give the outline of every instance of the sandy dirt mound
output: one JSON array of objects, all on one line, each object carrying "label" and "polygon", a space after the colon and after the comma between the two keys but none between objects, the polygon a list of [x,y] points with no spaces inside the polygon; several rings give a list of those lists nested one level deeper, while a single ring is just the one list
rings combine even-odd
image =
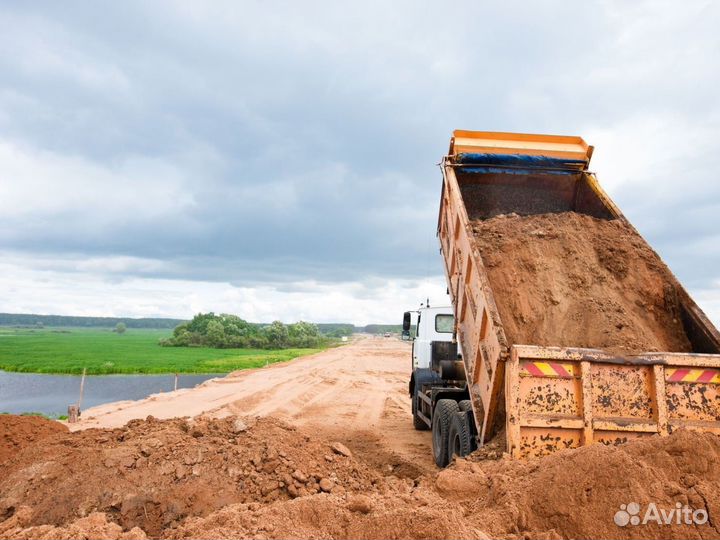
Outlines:
[{"label": "sandy dirt mound", "polygon": [[[459,500],[468,516],[483,516],[472,524],[483,527],[491,536],[504,537],[514,534],[524,537],[601,538],[719,538],[720,532],[720,439],[717,435],[680,430],[668,437],[652,437],[613,447],[598,444],[523,462],[508,460],[475,463],[463,459],[437,475],[436,486],[445,498]],[[612,521],[621,504],[640,503],[642,518],[648,505],[654,502],[660,509],[671,511],[679,503],[695,509],[704,509],[710,517],[706,525],[658,525],[651,522],[643,525],[619,527]]]},{"label": "sandy dirt mound", "polygon": [[[443,471],[409,475],[404,471],[382,473],[362,453],[354,454],[340,441],[323,438],[312,431],[269,418],[251,420],[232,417],[223,419],[169,420],[137,420],[122,428],[110,430],[93,429],[46,439],[44,444],[24,448],[14,459],[0,466],[0,537],[7,538],[253,538],[618,538],[717,538],[720,515],[720,437],[680,430],[669,437],[638,440],[619,447],[591,446],[529,461],[463,459]],[[711,521],[704,525],[645,525],[618,527],[612,519],[622,503],[632,502],[670,510],[678,503],[707,511]]]},{"label": "sandy dirt mound", "polygon": [[36,416],[21,416],[1,414],[0,419],[0,464],[14,457],[25,447],[38,443],[44,439],[68,432],[67,428],[61,423]]},{"label": "sandy dirt mound", "polygon": [[398,486],[386,485],[384,494],[341,497],[324,494],[256,508],[249,508],[245,505],[232,506],[215,513],[207,518],[191,519],[178,529],[168,532],[171,538],[300,538],[304,539],[327,538],[394,539],[468,538],[477,539],[489,538],[486,534],[472,526],[463,514],[463,508],[435,496],[426,494],[421,490],[413,490],[405,485]]},{"label": "sandy dirt mound", "polygon": [[27,540],[56,540],[97,539],[142,540],[147,539],[147,535],[140,528],[136,527],[129,531],[125,531],[117,524],[108,520],[108,516],[103,513],[93,513],[86,517],[78,519],[64,526],[59,527],[48,525],[31,526],[33,511],[27,505],[19,508],[11,518],[0,524],[0,537]]},{"label": "sandy dirt mound", "polygon": [[630,227],[618,220],[609,221],[571,212],[528,216],[506,215],[472,222],[475,240],[487,269],[501,318],[510,344],[528,344],[600,348],[619,353],[651,351],[690,352],[691,348],[679,318],[673,276],[659,258]]},{"label": "sandy dirt mound", "polygon": [[187,516],[202,516],[232,503],[251,502],[267,504],[274,501],[323,492],[342,494],[347,490],[373,492],[379,475],[356,461],[347,448],[332,441],[316,441],[285,423],[269,418],[247,421],[234,418],[216,420],[133,421],[125,428],[113,430],[88,430],[71,434],[63,438],[48,439],[42,446],[27,447],[12,461],[6,463],[0,476],[0,516],[7,518],[18,508],[25,506],[32,508],[29,525],[61,525],[75,518],[87,516],[93,512],[104,512],[125,530],[138,526],[151,535],[158,535],[164,529],[176,526]]}]

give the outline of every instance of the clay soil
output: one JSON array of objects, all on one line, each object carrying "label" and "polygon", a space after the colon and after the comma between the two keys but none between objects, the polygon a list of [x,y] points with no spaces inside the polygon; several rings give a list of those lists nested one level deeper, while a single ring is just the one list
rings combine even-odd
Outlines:
[{"label": "clay soil", "polygon": [[[500,451],[479,453],[438,472],[430,460],[429,433],[413,431],[407,389],[409,345],[395,340],[365,339],[341,348],[266,369],[234,374],[191,390],[85,411],[81,429],[69,433],[52,421],[18,416],[0,424],[3,440],[31,440],[23,434],[35,434],[32,444],[18,444],[0,464],[0,538],[423,538],[720,538],[720,436],[679,430],[667,438],[651,437],[613,448],[597,445],[524,462],[510,460]],[[707,511],[711,519],[703,525],[643,525],[619,527],[612,520],[620,505],[632,502],[671,510],[678,503]],[[294,394],[290,382],[315,382]],[[192,406],[192,417],[173,419]],[[269,377],[274,383],[269,389],[262,385]]]},{"label": "clay soil", "polygon": [[45,439],[60,434],[66,434],[69,429],[59,422],[52,422],[37,416],[20,416],[1,414],[0,419],[0,465],[26,447],[39,443]]},{"label": "clay soil", "polygon": [[650,351],[691,352],[691,347],[680,321],[675,279],[657,255],[630,226],[619,220],[603,220],[572,212],[528,216],[504,215],[472,223],[475,241],[487,270],[494,296],[509,344],[600,348],[617,354]]}]

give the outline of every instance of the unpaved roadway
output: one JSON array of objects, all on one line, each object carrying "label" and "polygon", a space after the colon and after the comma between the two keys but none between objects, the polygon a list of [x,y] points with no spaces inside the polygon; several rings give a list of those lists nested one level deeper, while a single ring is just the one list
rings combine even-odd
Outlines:
[{"label": "unpaved roadway", "polygon": [[433,470],[429,433],[414,431],[407,388],[411,370],[410,344],[394,338],[361,337],[344,346],[259,369],[237,371],[225,377],[208,381],[195,388],[153,395],[143,400],[111,403],[86,410],[80,423],[69,426],[74,430],[92,427],[117,428],[134,419],[143,419],[150,415],[159,419],[204,415],[222,417],[231,414],[242,416],[273,416],[299,426],[311,426],[313,431],[329,437],[337,435],[357,452],[376,465],[384,464],[396,468]]}]

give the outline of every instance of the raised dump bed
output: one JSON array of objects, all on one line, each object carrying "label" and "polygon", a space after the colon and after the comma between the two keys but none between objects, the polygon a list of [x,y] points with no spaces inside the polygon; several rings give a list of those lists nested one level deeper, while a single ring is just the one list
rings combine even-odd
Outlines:
[{"label": "raised dump bed", "polygon": [[613,444],[647,434],[666,434],[680,427],[720,433],[720,334],[657,255],[604,192],[588,168],[592,150],[580,137],[456,131],[442,165],[444,176],[438,230],[472,410],[477,445],[487,441],[504,426],[509,453],[518,458],[599,442]]}]

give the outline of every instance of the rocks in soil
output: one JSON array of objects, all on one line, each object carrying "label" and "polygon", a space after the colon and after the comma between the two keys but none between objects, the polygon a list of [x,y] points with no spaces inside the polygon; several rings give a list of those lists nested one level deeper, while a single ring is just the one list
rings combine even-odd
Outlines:
[{"label": "rocks in soil", "polygon": [[247,431],[248,427],[246,423],[241,419],[240,418],[236,418],[233,422],[232,428],[233,432],[237,434],[240,433]]},{"label": "rocks in soil", "polygon": [[370,497],[363,495],[355,495],[348,500],[347,507],[350,511],[354,512],[358,512],[363,514],[367,514],[371,512],[373,507],[372,499]]},{"label": "rocks in soil", "polygon": [[352,457],[352,453],[346,446],[339,442],[334,442],[331,447],[332,450],[337,454],[348,457]]},{"label": "rocks in soil", "polygon": [[334,483],[330,480],[326,478],[324,478],[319,481],[319,487],[321,491],[326,492],[331,492],[334,486]]}]

